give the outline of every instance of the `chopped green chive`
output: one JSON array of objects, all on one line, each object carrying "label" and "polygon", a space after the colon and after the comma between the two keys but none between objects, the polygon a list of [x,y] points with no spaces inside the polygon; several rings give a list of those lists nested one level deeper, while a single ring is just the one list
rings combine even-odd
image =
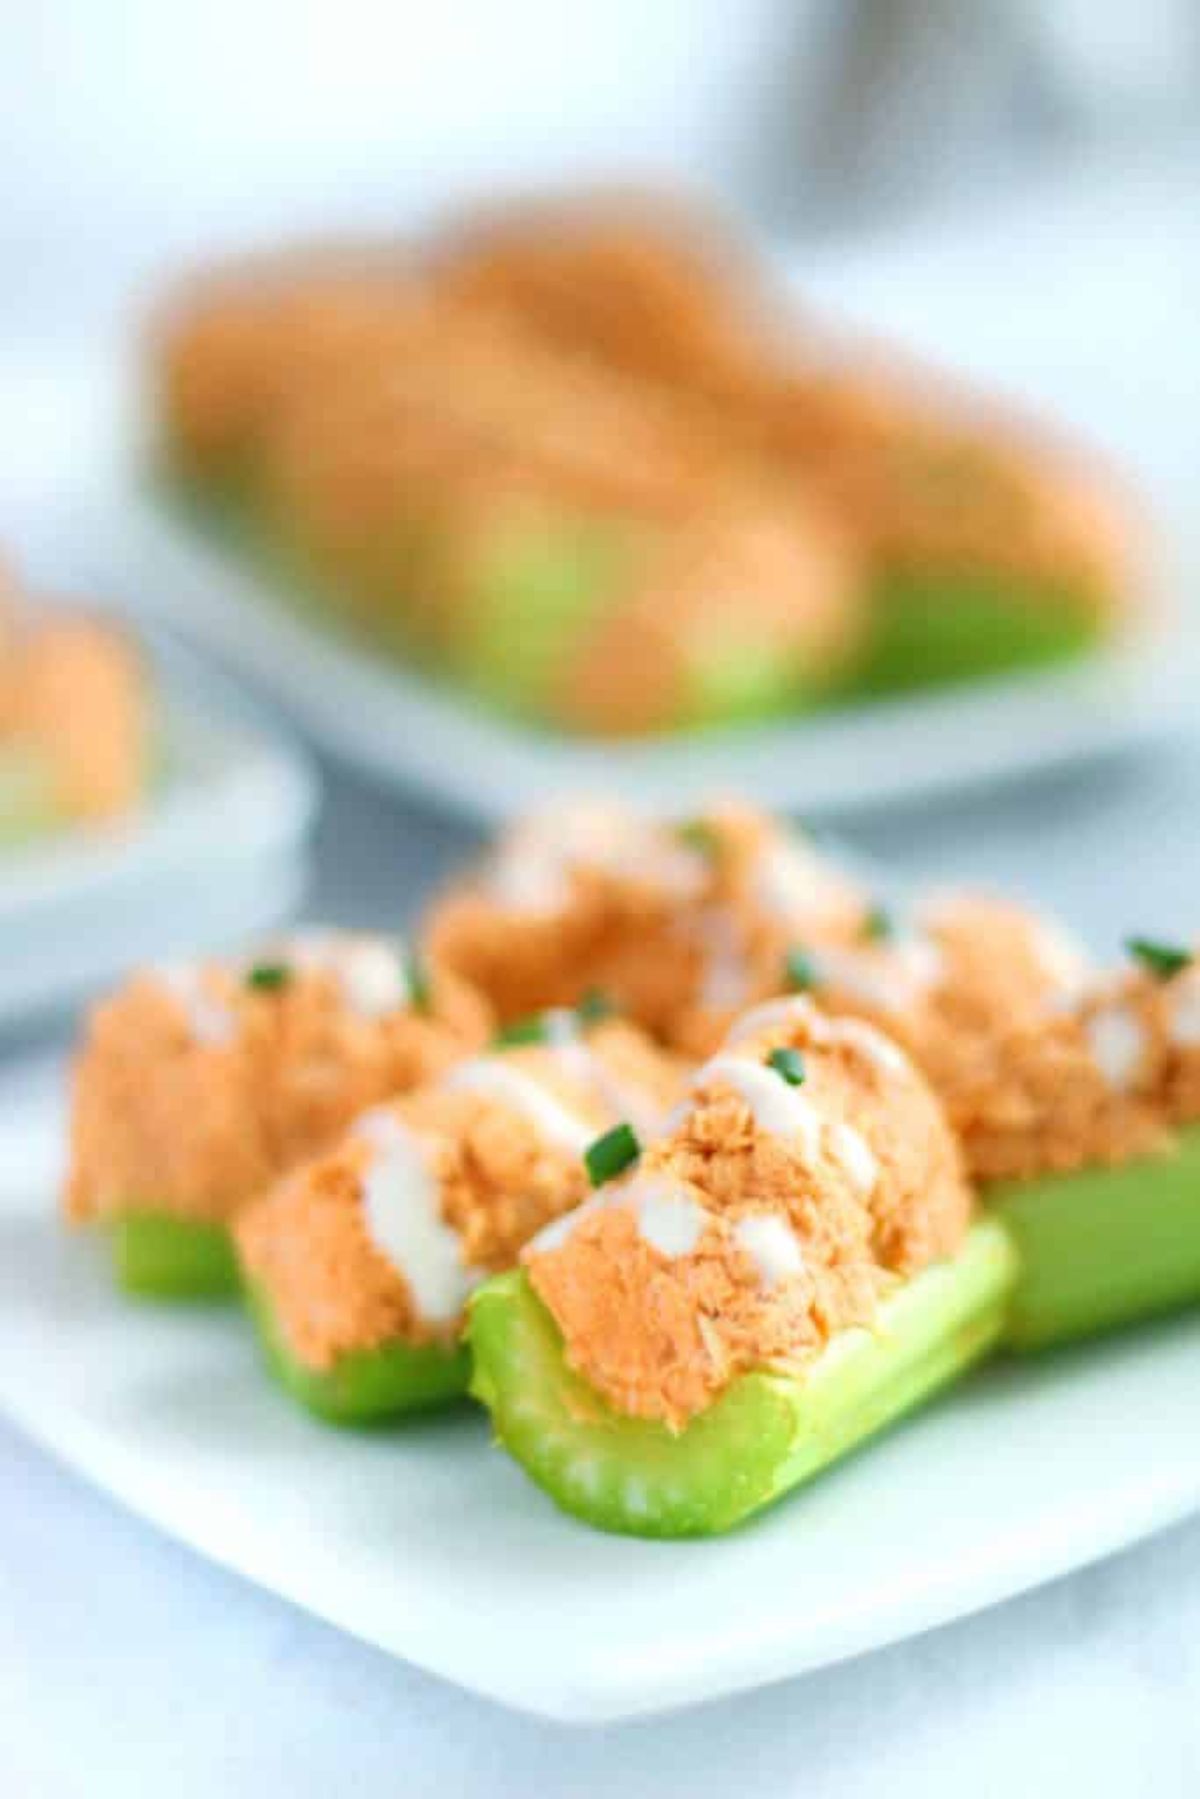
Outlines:
[{"label": "chopped green chive", "polygon": [[584,1161],[592,1186],[597,1188],[614,1179],[636,1160],[642,1151],[636,1133],[628,1123],[622,1122],[592,1142],[584,1152]]},{"label": "chopped green chive", "polygon": [[714,855],[719,847],[717,835],[712,825],[703,818],[693,818],[679,823],[676,829],[679,841],[705,855]]},{"label": "chopped green chive", "polygon": [[783,1079],[789,1086],[799,1086],[805,1081],[806,1073],[803,1058],[799,1052],[789,1047],[781,1047],[772,1050],[767,1058],[767,1065]]},{"label": "chopped green chive", "polygon": [[870,908],[863,921],[863,934],[869,941],[882,942],[889,940],[894,934],[894,922],[889,911],[881,905],[875,905]]},{"label": "chopped green chive", "polygon": [[494,1047],[502,1048],[545,1043],[548,1039],[548,1031],[544,1014],[537,1014],[515,1021],[499,1030],[493,1040]]},{"label": "chopped green chive", "polygon": [[600,1023],[614,1014],[615,1006],[610,996],[598,987],[591,987],[585,991],[576,1008],[576,1014],[581,1024],[588,1026]]},{"label": "chopped green chive", "polygon": [[291,977],[291,970],[288,964],[281,962],[270,963],[264,962],[256,964],[250,968],[246,976],[246,985],[253,989],[266,992],[279,990],[286,986]]},{"label": "chopped green chive", "polygon": [[1126,940],[1126,948],[1150,973],[1160,980],[1169,980],[1191,964],[1193,953],[1180,947],[1156,942],[1147,938],[1134,937]]},{"label": "chopped green chive", "polygon": [[417,952],[409,950],[405,958],[405,972],[410,1004],[413,1010],[424,1013],[430,1012],[431,1004],[431,985],[428,971],[424,961]]},{"label": "chopped green chive", "polygon": [[793,948],[787,952],[785,960],[785,973],[788,986],[792,990],[801,992],[810,990],[818,984],[816,969],[812,959],[804,950]]}]

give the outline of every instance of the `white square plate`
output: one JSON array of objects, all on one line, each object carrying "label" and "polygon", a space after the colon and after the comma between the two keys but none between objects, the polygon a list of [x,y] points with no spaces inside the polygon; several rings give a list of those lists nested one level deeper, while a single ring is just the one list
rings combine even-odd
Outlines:
[{"label": "white square plate", "polygon": [[809,1488],[728,1539],[659,1545],[604,1537],[561,1515],[489,1441],[485,1418],[469,1408],[383,1433],[361,1435],[323,1427],[294,1408],[262,1375],[248,1327],[234,1310],[191,1311],[125,1303],[114,1294],[97,1242],[67,1238],[54,1221],[56,1107],[45,1106],[0,1135],[0,1409],[80,1472],[194,1549],[368,1641],[470,1689],[523,1710],[564,1721],[612,1721],[719,1697],[845,1658],[975,1610],[1111,1551],[1200,1506],[1200,1316],[1187,1317],[1036,1363],[994,1365]]}]

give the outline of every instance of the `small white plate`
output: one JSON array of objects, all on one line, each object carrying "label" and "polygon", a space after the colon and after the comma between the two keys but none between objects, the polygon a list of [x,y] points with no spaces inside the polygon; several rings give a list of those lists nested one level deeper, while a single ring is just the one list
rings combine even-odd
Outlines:
[{"label": "small white plate", "polygon": [[1200,1506],[1200,1435],[1194,1426],[1200,1371],[1200,1318],[1194,1315],[1030,1364],[995,1364],[807,1489],[728,1539],[660,1545],[601,1536],[561,1515],[489,1441],[485,1418],[468,1407],[382,1434],[330,1430],[295,1409],[262,1375],[248,1326],[234,1310],[191,1311],[125,1303],[113,1292],[100,1243],[66,1237],[53,1219],[58,1108],[30,1101],[0,1137],[0,1409],[82,1474],[191,1547],[357,1636],[458,1684],[522,1710],[573,1723],[619,1720],[716,1698],[847,1658],[973,1611],[1104,1555]]},{"label": "small white plate", "polygon": [[0,854],[0,1030],[32,1014],[59,1009],[146,960],[210,948],[265,928],[293,908],[303,884],[306,837],[315,811],[315,788],[305,762],[243,707],[178,656],[159,649],[153,659],[161,725],[164,772],[141,814],[129,821],[98,831],[72,830],[13,847]]}]

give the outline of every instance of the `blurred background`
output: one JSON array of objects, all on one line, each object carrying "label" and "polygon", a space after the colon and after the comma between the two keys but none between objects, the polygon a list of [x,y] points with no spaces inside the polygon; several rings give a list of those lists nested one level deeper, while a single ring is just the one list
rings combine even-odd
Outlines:
[{"label": "blurred background", "polygon": [[606,0],[561,7],[548,0],[476,0],[439,9],[410,0],[213,0],[203,7],[142,0],[49,0],[44,6],[6,8],[0,74],[0,250],[6,271],[0,317],[8,333],[109,326],[181,260],[337,225],[389,229],[426,222],[450,205],[487,194],[622,175],[676,182],[714,194],[775,235],[811,238],[892,227],[932,207],[977,214],[1014,186],[1087,159],[1171,150],[1200,123],[1200,15],[1192,0],[855,0]]}]

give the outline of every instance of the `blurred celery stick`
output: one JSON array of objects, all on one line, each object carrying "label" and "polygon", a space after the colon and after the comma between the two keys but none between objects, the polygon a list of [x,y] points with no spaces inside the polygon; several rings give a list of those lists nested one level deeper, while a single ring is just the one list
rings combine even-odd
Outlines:
[{"label": "blurred celery stick", "polygon": [[972,574],[890,574],[878,578],[873,595],[873,641],[855,685],[867,692],[879,693],[955,683],[1049,664],[1082,652],[1102,635],[1098,619],[1084,597],[1047,584],[1033,584],[982,571]]}]

